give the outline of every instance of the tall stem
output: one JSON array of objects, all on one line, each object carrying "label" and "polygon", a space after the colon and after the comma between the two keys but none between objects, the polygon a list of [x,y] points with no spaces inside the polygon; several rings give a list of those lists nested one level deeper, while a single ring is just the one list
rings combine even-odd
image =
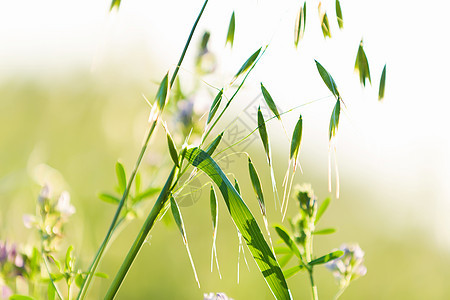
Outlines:
[{"label": "tall stem", "polygon": [[[83,299],[86,295],[88,288],[109,241],[113,233],[121,211],[129,194],[130,189],[147,148],[150,139],[156,126],[158,119],[155,119],[152,123],[143,146],[142,147],[134,169],[130,177],[123,195],[107,233],[91,264],[86,277],[80,289],[77,299]],[[192,28],[181,55],[170,81],[170,88],[173,86],[180,67],[183,61],[191,41],[196,28],[209,0],[205,0],[203,5]],[[153,224],[152,223],[149,230],[150,230]]]},{"label": "tall stem", "polygon": [[176,166],[174,166],[159,196],[152,209],[135,240],[121,266],[109,288],[106,295],[104,299],[113,299],[117,293],[131,266],[147,238],[148,234],[152,228],[157,218],[161,211],[164,207],[166,203],[171,190],[173,186],[172,185],[177,169]]}]

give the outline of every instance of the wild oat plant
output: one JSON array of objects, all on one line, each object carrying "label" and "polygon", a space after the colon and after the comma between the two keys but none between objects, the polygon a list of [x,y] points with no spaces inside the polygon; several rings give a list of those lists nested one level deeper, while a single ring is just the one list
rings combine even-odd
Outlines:
[{"label": "wild oat plant", "polygon": [[[185,188],[201,174],[205,174],[209,178],[210,204],[213,238],[211,253],[211,271],[215,264],[220,275],[216,246],[219,201],[224,201],[239,236],[240,252],[246,244],[270,291],[276,299],[289,299],[293,297],[285,280],[299,272],[306,272],[309,276],[312,299],[319,299],[319,290],[314,280],[314,269],[323,265],[331,271],[338,284],[336,299],[340,296],[352,281],[366,273],[363,263],[364,253],[357,244],[342,245],[340,249],[316,255],[313,245],[314,236],[334,233],[334,229],[316,227],[330,203],[330,197],[319,203],[311,187],[305,184],[292,189],[295,172],[301,168],[299,160],[302,140],[303,120],[301,113],[292,133],[285,129],[282,117],[300,110],[304,105],[313,105],[311,101],[280,113],[274,98],[264,84],[260,84],[262,98],[271,115],[265,118],[259,106],[256,116],[257,127],[247,135],[230,145],[218,147],[228,128],[220,130],[219,123],[265,53],[270,43],[255,50],[230,79],[211,96],[209,111],[199,112],[190,94],[195,94],[203,83],[203,76],[210,75],[216,71],[216,65],[219,60],[208,48],[210,33],[206,31],[201,37],[196,56],[196,82],[192,91],[182,90],[178,74],[199,22],[209,1],[205,0],[192,28],[176,67],[164,75],[150,109],[146,135],[134,167],[128,177],[124,165],[116,163],[117,186],[116,193],[101,193],[98,198],[118,206],[108,230],[89,266],[79,266],[73,254],[73,246],[60,250],[61,240],[65,238],[64,227],[76,209],[70,204],[69,193],[63,192],[56,200],[50,193],[48,186],[44,186],[38,198],[36,215],[24,215],[25,226],[34,229],[40,237],[40,245],[18,245],[10,241],[0,241],[0,297],[14,299],[89,299],[89,288],[94,276],[107,277],[96,271],[112,239],[131,220],[143,212],[140,203],[158,195],[140,230],[103,298],[111,300],[115,297],[135,259],[157,221],[167,214],[171,214],[180,232],[191,263],[194,275],[199,287],[200,283],[189,248],[186,230],[179,203]],[[264,149],[268,166],[270,170],[274,203],[284,222],[291,194],[297,204],[298,214],[292,218],[288,217],[289,230],[282,225],[270,225],[266,212],[266,198],[257,169],[248,153],[244,153],[247,157],[248,174],[262,215],[263,225],[258,223],[242,197],[238,181],[233,175],[227,175],[217,162],[224,158],[224,152],[256,135]],[[173,165],[163,186],[142,188],[139,170],[153,134],[158,125],[166,132],[168,153]],[[271,122],[280,122],[290,143],[289,164],[283,181],[274,176],[271,145],[267,128]],[[337,134],[341,111],[346,107],[335,80],[322,64],[315,60],[319,77],[328,88],[334,101],[329,126],[330,155],[336,151],[335,140]],[[301,48],[306,24],[312,14],[306,2],[299,3],[294,31],[293,47]],[[362,86],[372,82],[367,58],[361,41],[358,48],[355,66]],[[327,8],[318,1],[319,20],[324,38],[331,38],[332,34]],[[237,47],[234,41],[238,13],[232,12],[225,41],[225,47]],[[334,8],[338,28],[342,29],[344,24],[340,1],[336,0]],[[385,66],[381,76],[379,88],[379,101],[384,97],[386,70]],[[205,292],[204,299],[230,299],[226,294]],[[274,246],[270,232],[272,227],[285,246]],[[121,0],[113,0],[110,9],[119,9]],[[336,197],[339,197],[339,181],[336,168]],[[283,191],[278,191],[277,182],[283,182]]]}]

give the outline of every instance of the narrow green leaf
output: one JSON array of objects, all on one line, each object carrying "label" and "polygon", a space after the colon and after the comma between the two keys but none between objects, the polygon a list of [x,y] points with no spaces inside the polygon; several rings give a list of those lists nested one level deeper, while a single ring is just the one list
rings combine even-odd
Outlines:
[{"label": "narrow green leaf", "polygon": [[223,90],[222,88],[216,96],[211,106],[206,124],[209,124],[212,119],[217,111],[218,107],[219,109],[220,104],[223,94]]},{"label": "narrow green leaf", "polygon": [[185,245],[191,264],[194,273],[195,279],[200,289],[200,285],[195,267],[190,251],[188,244],[188,242],[184,225],[180,211],[178,205],[172,196],[170,196],[170,203],[172,214],[174,218],[180,232],[183,238],[183,241]]},{"label": "narrow green leaf", "polygon": [[274,227],[276,231],[279,236],[284,242],[292,251],[298,258],[301,258],[301,255],[299,250],[297,246],[292,238],[285,228],[280,225],[275,225]]},{"label": "narrow green leaf", "polygon": [[323,214],[326,210],[328,207],[330,203],[331,199],[329,197],[325,199],[319,207],[316,216],[315,222],[315,226],[319,221]]},{"label": "narrow green leaf", "polygon": [[331,138],[335,136],[338,128],[339,123],[340,111],[340,100],[337,100],[335,105],[330,119],[329,132],[329,140],[331,140]]},{"label": "narrow green leaf", "polygon": [[339,99],[340,97],[337,87],[337,86],[333,78],[332,77],[322,65],[316,60],[315,59],[316,66],[321,77],[324,82],[331,92],[332,92],[336,99]]},{"label": "narrow green leaf", "polygon": [[118,205],[120,201],[121,200],[116,197],[112,195],[104,193],[100,193],[99,195],[98,193],[98,198],[103,201],[109,203]]},{"label": "narrow green leaf", "polygon": [[311,266],[317,265],[324,264],[328,262],[337,258],[341,257],[344,253],[342,250],[337,250],[313,260],[307,264]]},{"label": "narrow green leaf", "polygon": [[238,182],[236,178],[234,180],[235,182],[234,187],[239,195],[241,194],[240,187]]},{"label": "narrow green leaf", "polygon": [[161,188],[150,187],[141,193],[134,197],[133,202],[136,203],[137,203],[158,193],[161,189]]},{"label": "narrow green leaf", "polygon": [[180,213],[179,208],[176,202],[172,196],[170,198],[170,202],[172,214],[179,230],[183,238],[184,243],[186,243],[186,238],[184,224]]},{"label": "narrow green leaf", "polygon": [[215,231],[218,214],[217,209],[217,199],[215,191],[212,185],[211,184],[210,195],[210,205],[212,222],[213,226],[213,230]]},{"label": "narrow green leaf", "polygon": [[264,147],[264,148],[267,158],[269,165],[271,165],[271,152],[269,142],[269,140],[265,124],[265,122],[264,118],[260,109],[260,107],[258,107],[257,117],[258,127],[259,134]]},{"label": "narrow green leaf", "polygon": [[336,229],[334,228],[328,228],[320,230],[316,230],[312,233],[315,235],[326,235],[331,234],[336,232]]},{"label": "narrow green leaf", "polygon": [[51,259],[51,260],[55,265],[57,268],[57,269],[61,271],[61,265],[59,261],[52,255],[51,254],[47,254],[47,257]]},{"label": "narrow green leaf", "polygon": [[237,73],[236,73],[231,82],[232,83],[242,74],[249,70],[250,68],[254,63],[258,57],[260,53],[262,48],[260,48],[252,54],[241,67]]},{"label": "narrow green leaf", "polygon": [[105,273],[101,272],[97,272],[93,275],[100,278],[108,279],[110,277]]},{"label": "narrow green leaf", "polygon": [[174,163],[178,168],[179,166],[179,162],[177,150],[172,138],[169,132],[167,130],[167,139],[169,151],[171,157]]},{"label": "narrow green leaf", "polygon": [[379,91],[378,96],[378,100],[380,101],[384,98],[385,90],[386,72],[386,63],[384,66],[380,80]]},{"label": "narrow green leaf", "polygon": [[364,87],[366,83],[366,79],[368,79],[370,84],[371,82],[370,71],[368,62],[363,46],[363,40],[361,40],[358,49],[357,56],[355,62],[355,69],[359,74],[360,80],[360,82]]},{"label": "narrow green leaf", "polygon": [[230,19],[227,36],[225,45],[227,45],[229,43],[231,47],[233,47],[235,31],[235,13],[234,10]]},{"label": "narrow green leaf", "polygon": [[285,255],[280,258],[278,258],[278,261],[281,268],[283,268],[287,265],[294,255],[293,252],[291,252],[286,255]]},{"label": "narrow green leaf", "polygon": [[223,132],[217,136],[211,143],[207,148],[206,150],[207,154],[211,156],[212,155],[219,144],[224,134],[224,132]]},{"label": "narrow green leaf", "polygon": [[275,257],[267,243],[256,221],[240,195],[214,160],[205,152],[198,148],[192,148],[187,151],[186,157],[193,166],[197,167],[207,174],[216,184],[220,190],[229,212],[236,226],[243,236],[252,255],[267,283],[269,287],[276,299],[291,299],[291,295],[282,272]]},{"label": "narrow green leaf", "polygon": [[167,101],[169,92],[169,78],[168,80],[169,73],[167,73],[161,82],[157,93],[156,96],[156,104],[160,111],[162,111]]},{"label": "narrow green leaf", "polygon": [[116,171],[117,181],[118,179],[119,193],[122,194],[123,194],[126,188],[126,176],[124,166],[119,162],[117,162],[115,167]]},{"label": "narrow green leaf", "polygon": [[303,5],[303,7],[301,6],[298,14],[296,18],[295,28],[294,35],[294,42],[296,47],[298,47],[298,44],[303,37],[304,36],[306,21],[306,0]]},{"label": "narrow green leaf", "polygon": [[294,159],[294,167],[297,163],[300,146],[302,138],[302,115],[300,115],[293,132],[291,143],[290,154],[290,159]]},{"label": "narrow green leaf", "polygon": [[302,265],[298,265],[293,267],[292,267],[284,271],[283,272],[284,276],[285,274],[285,278],[289,278],[293,276],[303,269],[304,269],[304,266]]},{"label": "narrow green leaf", "polygon": [[112,10],[117,7],[117,9],[119,9],[121,2],[121,0],[112,0],[111,7],[110,5],[110,10]]},{"label": "narrow green leaf", "polygon": [[84,279],[84,277],[82,273],[78,273],[75,277],[75,283],[78,288],[80,288],[82,286]]},{"label": "narrow green leaf", "polygon": [[262,82],[261,83],[261,88],[262,94],[265,100],[265,101],[269,108],[272,112],[277,118],[279,120],[281,120],[280,115],[278,111],[277,107],[274,102],[273,99],[267,90],[264,86]]},{"label": "narrow green leaf", "polygon": [[64,268],[66,272],[71,272],[73,267],[73,260],[72,255],[73,247],[74,246],[70,245],[67,250],[66,252],[65,259],[65,268]]},{"label": "narrow green leaf", "polygon": [[134,182],[135,188],[135,195],[139,194],[140,193],[141,183],[141,176],[139,172],[137,172],[135,178]]},{"label": "narrow green leaf", "polygon": [[257,172],[249,156],[248,161],[248,165],[251,182],[258,201],[261,211],[264,217],[266,214],[265,204],[264,200],[263,193],[259,177]]},{"label": "narrow green leaf", "polygon": [[321,27],[324,38],[328,38],[327,37],[331,38],[331,34],[330,27],[326,11],[322,9],[322,5],[320,1],[318,6],[319,14],[319,18],[321,23]]},{"label": "narrow green leaf", "polygon": [[339,0],[336,0],[336,5],[335,3],[336,11],[337,21],[340,29],[344,28],[343,27],[343,19],[342,12]]}]

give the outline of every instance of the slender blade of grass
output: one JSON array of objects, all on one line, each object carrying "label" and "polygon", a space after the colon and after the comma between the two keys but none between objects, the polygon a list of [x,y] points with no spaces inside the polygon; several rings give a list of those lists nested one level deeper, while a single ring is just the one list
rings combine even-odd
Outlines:
[{"label": "slender blade of grass", "polygon": [[127,185],[125,170],[123,166],[120,162],[117,162],[115,167],[117,180],[118,182],[119,189],[119,193],[123,194],[126,188],[126,183]]},{"label": "slender blade of grass", "polygon": [[274,227],[276,231],[279,236],[283,241],[291,250],[297,257],[301,259],[301,255],[299,250],[297,246],[294,241],[290,235],[284,227],[280,225],[275,225]]},{"label": "slender blade of grass", "polygon": [[303,5],[304,6],[300,6],[300,9],[298,14],[297,14],[295,26],[294,35],[294,43],[296,48],[297,48],[300,41],[303,38],[305,30],[306,20],[306,0]]},{"label": "slender blade of grass", "polygon": [[336,0],[335,6],[336,10],[336,13],[338,25],[340,29],[342,29],[344,24],[343,19],[341,7],[340,2],[339,0]]},{"label": "slender blade of grass", "polygon": [[235,75],[232,80],[230,84],[233,84],[236,79],[242,74],[244,73],[251,68],[252,65],[254,64],[258,57],[260,53],[262,48],[260,48],[254,52],[244,63]]},{"label": "slender blade of grass", "polygon": [[277,119],[281,121],[281,118],[279,112],[275,103],[272,97],[265,87],[261,81],[261,89],[263,97],[265,101],[269,108],[276,117]]},{"label": "slender blade of grass", "polygon": [[320,230],[316,230],[312,233],[315,235],[326,235],[331,234],[336,232],[336,229],[334,228],[328,228]]},{"label": "slender blade of grass", "polygon": [[291,143],[290,152],[290,159],[293,160],[294,164],[294,172],[295,170],[297,165],[299,153],[302,137],[302,115],[300,115],[293,132]]},{"label": "slender blade of grass", "polygon": [[120,8],[121,0],[112,0],[110,8],[110,10],[113,10],[115,8],[119,9]]},{"label": "slender blade of grass", "polygon": [[340,113],[340,100],[337,100],[331,115],[329,129],[329,140],[331,140],[336,134],[338,129]]},{"label": "slender blade of grass", "polygon": [[287,279],[293,276],[299,272],[300,271],[306,268],[302,265],[298,265],[293,267],[292,267],[284,271],[283,272],[283,273]]},{"label": "slender blade of grass", "polygon": [[331,201],[331,200],[329,197],[325,199],[319,207],[317,211],[316,218],[314,224],[317,225],[322,216],[327,209]]},{"label": "slender blade of grass", "polygon": [[342,256],[345,253],[341,250],[337,250],[313,260],[308,263],[309,266],[319,265],[320,264],[324,264],[330,261],[338,258]]},{"label": "slender blade of grass", "polygon": [[259,227],[252,214],[243,200],[216,162],[205,152],[198,148],[192,148],[187,151],[186,157],[190,164],[206,173],[216,184],[220,190],[232,219],[244,238],[251,253],[270,289],[276,299],[291,299],[291,295],[283,274],[273,253],[265,240]]},{"label": "slender blade of grass", "polygon": [[223,89],[221,89],[213,101],[212,105],[211,105],[206,125],[208,125],[214,116],[217,111],[218,107],[219,109],[220,104],[223,94]]},{"label": "slender blade of grass", "polygon": [[378,96],[378,100],[381,101],[384,97],[385,91],[386,73],[386,63],[384,66],[380,80],[379,91]]},{"label": "slender blade of grass", "polygon": [[359,74],[360,82],[364,87],[366,84],[366,79],[371,83],[370,71],[368,61],[363,46],[363,40],[361,40],[358,48],[357,55],[355,62],[355,72],[356,70]]},{"label": "slender blade of grass", "polygon": [[235,31],[235,13],[233,10],[233,12],[230,19],[227,36],[225,45],[230,44],[230,47],[233,47]]},{"label": "slender blade of grass", "polygon": [[339,99],[340,97],[337,87],[337,86],[333,78],[332,77],[324,67],[316,60],[315,59],[316,66],[321,77],[324,82],[329,89],[335,97],[335,98]]}]

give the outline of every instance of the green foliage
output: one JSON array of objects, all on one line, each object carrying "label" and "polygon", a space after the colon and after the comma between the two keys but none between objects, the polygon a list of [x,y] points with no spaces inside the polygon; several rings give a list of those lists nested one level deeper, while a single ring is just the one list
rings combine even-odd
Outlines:
[{"label": "green foliage", "polygon": [[355,62],[355,69],[359,74],[360,82],[364,87],[366,83],[366,79],[368,79],[369,83],[371,83],[371,81],[369,65],[363,46],[363,41],[361,40],[359,45]]},{"label": "green foliage", "polygon": [[304,35],[306,22],[306,0],[303,5],[304,6],[300,6],[300,8],[296,18],[295,28],[294,37],[294,41],[295,47],[298,47],[299,42],[301,41]]},{"label": "green foliage", "polygon": [[378,96],[378,100],[381,101],[384,97],[385,91],[386,73],[386,65],[384,65],[384,66],[380,80],[379,91]]},{"label": "green foliage", "polygon": [[187,151],[186,157],[191,164],[206,173],[216,184],[219,188],[226,204],[231,217],[244,238],[246,243],[267,283],[276,299],[290,299],[291,296],[282,272],[274,255],[264,238],[256,221],[240,195],[233,186],[221,169],[211,157],[205,152],[197,148],[192,148]]},{"label": "green foliage", "polygon": [[235,13],[234,10],[231,16],[228,28],[228,31],[225,45],[230,44],[230,47],[233,47],[235,31]]}]

